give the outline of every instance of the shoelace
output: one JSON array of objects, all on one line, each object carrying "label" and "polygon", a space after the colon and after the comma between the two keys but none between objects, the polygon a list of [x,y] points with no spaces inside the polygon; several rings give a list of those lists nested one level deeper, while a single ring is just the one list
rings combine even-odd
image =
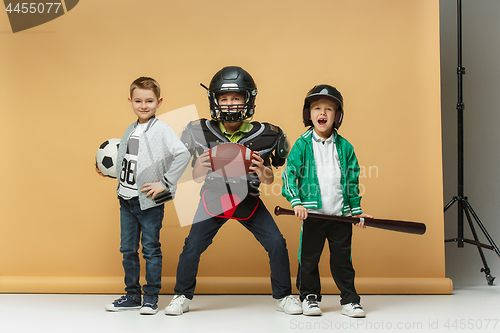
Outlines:
[{"label": "shoelace", "polygon": [[147,302],[149,303],[145,303],[141,306],[145,307],[149,307],[153,308],[157,305],[156,304],[152,303]]},{"label": "shoelace", "polygon": [[308,304],[309,307],[319,307],[319,306],[316,299],[311,299],[307,298],[306,300]]},{"label": "shoelace", "polygon": [[285,299],[285,305],[291,304],[292,303],[296,303],[296,300],[289,296],[288,295]]},{"label": "shoelace", "polygon": [[353,308],[354,310],[358,309],[363,310],[362,306],[359,304],[353,304]]},{"label": "shoelace", "polygon": [[181,304],[183,303],[183,299],[185,299],[181,296],[177,296],[179,297],[174,298],[171,303],[174,304]]},{"label": "shoelace", "polygon": [[119,299],[114,301],[115,304],[120,304],[127,301],[127,296],[123,296]]}]

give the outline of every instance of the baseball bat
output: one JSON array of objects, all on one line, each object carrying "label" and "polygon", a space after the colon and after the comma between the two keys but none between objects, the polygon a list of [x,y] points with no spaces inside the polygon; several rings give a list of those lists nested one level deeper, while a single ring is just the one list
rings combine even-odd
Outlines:
[{"label": "baseball bat", "polygon": [[[406,221],[394,220],[371,218],[365,218],[347,217],[313,213],[308,213],[308,216],[311,217],[331,220],[339,222],[343,222],[355,224],[363,221],[365,225],[371,227],[380,229],[389,230],[406,233],[422,235],[426,232],[426,225],[423,223]],[[276,216],[283,215],[295,215],[294,210],[285,209],[279,206],[276,206],[274,212]]]}]

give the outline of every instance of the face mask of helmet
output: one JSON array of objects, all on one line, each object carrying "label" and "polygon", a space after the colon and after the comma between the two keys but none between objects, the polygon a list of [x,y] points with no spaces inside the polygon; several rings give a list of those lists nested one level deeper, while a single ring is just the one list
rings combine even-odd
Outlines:
[{"label": "face mask of helmet", "polygon": [[[222,92],[217,96],[213,98],[213,105],[211,105],[211,114],[213,119],[218,121],[225,122],[238,122],[250,118],[253,114],[255,105],[251,102],[256,98],[253,98],[246,93],[245,100],[245,104],[222,104],[222,105],[218,103],[218,96],[226,92]],[[227,92],[233,92],[232,90]]]},{"label": "face mask of helmet", "polygon": [[[213,120],[224,122],[238,122],[252,117],[255,111],[255,98],[257,94],[257,89],[254,81],[250,74],[240,67],[230,66],[222,69],[213,76],[207,93],[209,99],[211,116]],[[217,99],[219,95],[232,92],[239,93],[245,96],[245,104],[220,105]]]},{"label": "face mask of helmet", "polygon": [[216,111],[216,120],[224,122],[237,122],[241,120],[246,119],[245,115],[246,113],[246,108],[244,104],[235,104],[231,105],[220,105]]}]

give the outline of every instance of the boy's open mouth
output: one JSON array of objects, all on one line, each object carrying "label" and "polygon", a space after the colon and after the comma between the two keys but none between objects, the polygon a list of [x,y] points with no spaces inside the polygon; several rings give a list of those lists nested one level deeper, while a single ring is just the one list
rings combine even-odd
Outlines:
[{"label": "boy's open mouth", "polygon": [[327,123],[327,120],[325,119],[318,119],[318,124],[323,125]]}]

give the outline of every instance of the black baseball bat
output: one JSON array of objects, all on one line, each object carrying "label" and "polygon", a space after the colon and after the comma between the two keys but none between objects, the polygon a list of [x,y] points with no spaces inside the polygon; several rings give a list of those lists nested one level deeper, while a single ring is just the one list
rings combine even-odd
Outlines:
[{"label": "black baseball bat", "polygon": [[[406,233],[422,235],[426,232],[426,225],[423,223],[406,221],[371,218],[365,218],[347,217],[313,213],[308,213],[308,216],[318,218],[331,220],[339,222],[344,222],[354,224],[362,222],[367,226],[380,229],[389,230]],[[294,210],[285,209],[279,206],[276,206],[274,212],[276,216],[283,215],[295,215]]]}]

